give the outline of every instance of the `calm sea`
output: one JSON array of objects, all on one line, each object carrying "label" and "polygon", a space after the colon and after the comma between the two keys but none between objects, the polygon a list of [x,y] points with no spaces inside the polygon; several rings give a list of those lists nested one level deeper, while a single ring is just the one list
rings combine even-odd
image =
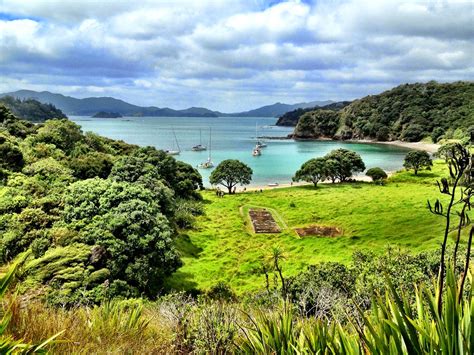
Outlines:
[{"label": "calm sea", "polygon": [[[207,159],[209,151],[194,152],[190,148],[199,143],[201,133],[203,145],[209,146],[209,131],[212,127],[212,160],[215,165],[226,159],[237,159],[249,165],[253,170],[252,185],[265,185],[269,183],[289,183],[296,170],[308,159],[322,156],[334,149],[343,147],[357,152],[362,156],[367,168],[378,166],[387,171],[393,171],[401,168],[407,149],[385,145],[358,143],[348,143],[336,141],[304,141],[282,140],[265,140],[269,147],[263,148],[261,156],[255,157],[251,155],[252,149],[255,145],[255,133],[257,124],[259,136],[274,136],[283,137],[292,132],[292,128],[274,126],[276,118],[259,118],[237,117],[228,118],[162,117],[127,117],[116,119],[106,119],[75,116],[69,118],[81,126],[84,131],[91,131],[110,138],[123,140],[129,143],[145,146],[153,146],[160,149],[177,149],[174,133],[182,153],[174,157],[195,166]],[[211,170],[199,169],[207,186],[208,180]]]}]

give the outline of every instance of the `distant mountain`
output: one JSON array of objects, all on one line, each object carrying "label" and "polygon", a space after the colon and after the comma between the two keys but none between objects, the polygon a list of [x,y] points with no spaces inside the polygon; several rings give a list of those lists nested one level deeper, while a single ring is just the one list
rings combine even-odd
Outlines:
[{"label": "distant mountain", "polygon": [[93,97],[81,99],[76,98],[46,91],[40,92],[28,90],[21,90],[13,92],[0,94],[0,97],[7,96],[11,96],[22,99],[27,99],[32,98],[44,103],[50,103],[69,115],[87,116],[91,116],[101,111],[118,113],[123,116],[127,116],[184,117],[271,117],[278,117],[289,111],[296,110],[294,109],[322,106],[332,103],[332,101],[317,101],[293,104],[276,103],[272,105],[265,106],[249,111],[233,113],[223,113],[200,107],[193,107],[181,110],[175,110],[167,107],[161,108],[152,106],[148,107],[143,107],[131,104],[119,99],[108,97]]},{"label": "distant mountain", "polygon": [[301,109],[318,107],[327,105],[332,103],[334,101],[329,100],[325,101],[315,101],[302,103],[292,104],[277,103],[270,105],[264,106],[253,110],[242,112],[227,114],[223,114],[224,116],[239,117],[279,117],[287,112],[295,110],[301,108]]},{"label": "distant mountain", "polygon": [[9,93],[0,94],[0,97],[7,96],[11,96],[22,99],[32,98],[44,103],[50,103],[59,108],[68,115],[89,116],[96,114],[98,112],[113,112],[118,113],[124,116],[166,116],[177,117],[182,116],[195,117],[218,117],[220,113],[202,108],[189,108],[185,110],[174,110],[169,108],[147,107],[143,107],[131,104],[119,99],[108,97],[94,97],[79,99],[60,94],[52,93],[47,91],[39,92],[28,90],[21,90]]}]

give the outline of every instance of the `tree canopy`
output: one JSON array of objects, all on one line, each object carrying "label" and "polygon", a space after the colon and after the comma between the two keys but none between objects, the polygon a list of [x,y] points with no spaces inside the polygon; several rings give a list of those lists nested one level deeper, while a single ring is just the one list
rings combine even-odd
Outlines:
[{"label": "tree canopy", "polygon": [[353,174],[361,172],[365,170],[365,165],[360,155],[355,152],[345,149],[340,149],[334,150],[329,153],[325,157],[327,161],[331,161],[328,166],[329,167],[327,173],[330,178],[331,176],[334,182],[334,177],[338,179],[343,182],[350,178]]},{"label": "tree canopy", "polygon": [[316,138],[323,136],[340,139],[366,139],[418,141],[430,135],[436,143],[441,138],[452,139],[470,138],[469,127],[474,126],[474,111],[471,103],[474,97],[474,82],[437,83],[433,81],[427,83],[404,84],[377,95],[371,95],[354,101],[337,112],[329,110],[314,110],[302,114],[294,131],[295,138]]},{"label": "tree canopy", "polygon": [[233,188],[238,184],[245,185],[250,183],[252,176],[252,169],[245,164],[237,160],[228,159],[221,162],[212,172],[210,176],[209,180],[211,184],[216,185],[220,184],[228,189],[229,194],[233,193]]},{"label": "tree canopy", "polygon": [[315,158],[311,159],[304,163],[298,171],[296,171],[294,178],[293,176],[293,181],[301,181],[301,180],[313,183],[316,188],[319,181],[327,179],[327,173],[326,158]]},{"label": "tree canopy", "polygon": [[100,301],[107,297],[134,297],[142,295],[154,298],[163,287],[166,278],[182,264],[174,244],[178,226],[190,226],[189,221],[202,210],[195,206],[200,198],[198,191],[202,186],[202,179],[196,169],[152,147],[142,148],[89,133],[83,134],[79,126],[67,119],[51,120],[35,125],[17,118],[6,107],[0,106],[0,260],[8,262],[30,247],[33,252],[27,261],[23,275],[32,289],[41,289],[48,300],[55,304],[67,305]]},{"label": "tree canopy", "polygon": [[407,153],[405,157],[404,163],[404,167],[409,170],[411,169],[414,170],[415,175],[417,175],[419,170],[424,169],[430,170],[432,165],[432,160],[430,156],[426,151],[418,150],[414,150]]}]

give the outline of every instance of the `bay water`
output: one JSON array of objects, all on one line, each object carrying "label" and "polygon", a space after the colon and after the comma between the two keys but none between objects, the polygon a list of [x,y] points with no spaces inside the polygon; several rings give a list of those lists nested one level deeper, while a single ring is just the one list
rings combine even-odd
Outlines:
[{"label": "bay water", "polygon": [[[209,133],[212,129],[211,158],[215,165],[226,159],[237,159],[249,165],[253,169],[252,185],[257,186],[272,183],[289,183],[296,170],[306,161],[312,158],[323,156],[332,150],[342,148],[353,150],[360,154],[368,168],[378,166],[387,171],[394,171],[401,168],[407,149],[389,145],[335,141],[304,141],[264,139],[268,146],[262,149],[262,156],[252,157],[252,150],[255,145],[256,125],[258,136],[286,137],[294,128],[274,126],[276,119],[257,117],[147,117],[95,118],[71,115],[70,119],[80,125],[84,132],[89,131],[111,138],[142,146],[153,146],[159,149],[177,150],[176,140],[182,153],[174,157],[196,167],[208,158],[209,151]],[[205,185],[209,186],[208,179],[212,169],[199,169]],[[190,149],[200,143],[200,131],[203,145],[207,146],[208,150],[196,152]]]}]

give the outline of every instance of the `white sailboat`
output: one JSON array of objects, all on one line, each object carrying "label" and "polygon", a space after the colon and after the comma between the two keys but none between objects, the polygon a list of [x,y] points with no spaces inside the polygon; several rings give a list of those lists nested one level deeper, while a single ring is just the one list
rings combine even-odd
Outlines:
[{"label": "white sailboat", "polygon": [[198,167],[203,169],[207,169],[215,167],[214,166],[214,162],[213,164],[211,156],[212,150],[212,130],[213,129],[209,128],[209,153],[208,157],[206,161],[199,164]]},{"label": "white sailboat", "polygon": [[179,155],[180,153],[180,149],[178,141],[173,127],[172,130],[174,136],[175,142],[177,149],[178,150],[175,150],[169,149],[165,151],[168,155]]},{"label": "white sailboat", "polygon": [[192,147],[192,151],[203,151],[207,150],[207,147],[203,145],[202,144],[202,138],[201,129],[199,130],[200,134],[200,142],[199,144]]},{"label": "white sailboat", "polygon": [[255,137],[256,141],[257,141],[255,146],[252,151],[252,156],[257,157],[255,156],[260,156],[262,154],[261,150],[261,146],[259,145],[257,131],[257,122],[256,125],[256,130]]}]

